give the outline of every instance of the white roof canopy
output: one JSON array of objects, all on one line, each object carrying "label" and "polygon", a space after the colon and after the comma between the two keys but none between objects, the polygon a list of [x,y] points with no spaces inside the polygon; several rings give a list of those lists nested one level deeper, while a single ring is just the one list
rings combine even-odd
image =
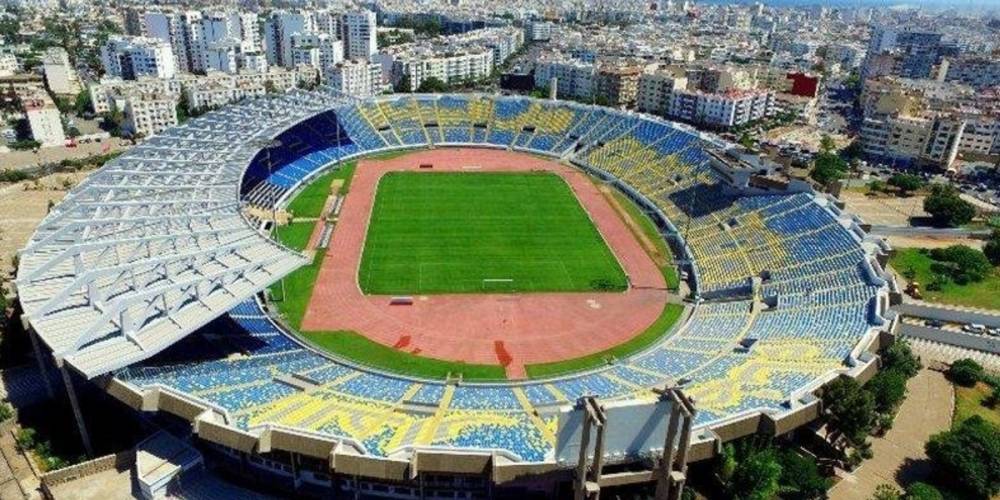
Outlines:
[{"label": "white roof canopy", "polygon": [[150,357],[307,262],[303,256],[272,241],[241,215],[240,185],[243,173],[258,151],[282,131],[343,101],[328,93],[295,91],[283,95],[262,97],[210,113],[152,137],[101,168],[76,187],[47,215],[21,253],[16,283],[27,321],[53,354],[88,377],[94,377]]}]

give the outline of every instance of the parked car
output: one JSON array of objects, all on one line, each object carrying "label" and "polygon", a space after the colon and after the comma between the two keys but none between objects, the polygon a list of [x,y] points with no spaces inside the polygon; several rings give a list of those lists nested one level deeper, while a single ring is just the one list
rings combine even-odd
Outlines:
[{"label": "parked car", "polygon": [[980,334],[985,333],[986,329],[985,325],[979,324],[967,324],[962,327],[963,331],[970,333]]},{"label": "parked car", "polygon": [[928,319],[924,321],[924,326],[935,328],[940,328],[944,326],[944,324],[942,321],[934,319]]}]

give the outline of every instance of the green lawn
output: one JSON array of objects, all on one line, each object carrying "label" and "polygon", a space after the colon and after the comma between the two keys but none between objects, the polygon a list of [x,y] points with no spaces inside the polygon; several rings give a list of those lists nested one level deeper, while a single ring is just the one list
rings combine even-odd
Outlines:
[{"label": "green lawn", "polygon": [[921,291],[925,300],[933,302],[982,308],[995,309],[1000,309],[1000,275],[996,271],[981,282],[964,285],[958,285],[952,282],[946,283],[940,291],[927,290],[927,285],[933,281],[931,269],[932,259],[920,249],[914,248],[897,248],[896,253],[890,261],[890,265],[902,276],[910,270],[914,270],[916,280],[921,284]]},{"label": "green lawn", "polygon": [[414,355],[377,343],[357,333],[348,331],[336,331],[332,332],[301,332],[302,337],[322,349],[362,364],[383,370],[414,376],[438,379],[443,379],[450,375],[461,374],[464,380],[498,380],[506,378],[504,368],[499,365],[481,365],[447,361]]},{"label": "green lawn", "polygon": [[628,341],[603,351],[577,358],[557,362],[529,365],[524,366],[528,375],[532,378],[550,377],[593,368],[605,365],[609,359],[618,358],[623,358],[643,350],[661,340],[680,317],[683,311],[683,306],[676,304],[667,304],[661,314],[653,324],[641,333]]},{"label": "green lawn", "polygon": [[308,305],[318,274],[325,256],[325,250],[318,250],[311,264],[298,268],[283,279],[270,287],[271,296],[287,322],[297,330],[301,330],[301,322]]},{"label": "green lawn", "polygon": [[966,387],[955,385],[955,411],[953,417],[953,426],[957,426],[962,422],[974,415],[979,415],[985,420],[1000,427],[1000,411],[996,408],[990,408],[984,404],[990,397],[992,393],[992,387],[985,383],[979,382],[975,387]]},{"label": "green lawn", "polygon": [[670,290],[676,291],[679,286],[679,278],[672,254],[666,242],[651,218],[645,213],[630,199],[616,189],[612,191],[615,198],[628,214],[630,219],[636,223],[646,237],[653,242],[656,252],[651,256],[659,267]]},{"label": "green lawn", "polygon": [[299,251],[304,250],[308,244],[309,239],[316,223],[312,221],[307,222],[296,222],[283,226],[278,226],[276,230],[276,236],[278,241],[289,248]]},{"label": "green lawn", "polygon": [[624,290],[627,284],[624,272],[566,183],[559,176],[549,173],[465,173],[393,172],[383,176],[378,187],[359,272],[359,285],[368,294],[410,294],[611,290]]},{"label": "green lawn", "polygon": [[340,190],[340,195],[348,192],[350,182],[356,167],[356,161],[349,161],[337,168],[319,176],[298,193],[286,208],[296,217],[303,218],[315,218],[320,216],[326,200],[330,192],[330,186],[335,179],[343,179],[344,183]]}]

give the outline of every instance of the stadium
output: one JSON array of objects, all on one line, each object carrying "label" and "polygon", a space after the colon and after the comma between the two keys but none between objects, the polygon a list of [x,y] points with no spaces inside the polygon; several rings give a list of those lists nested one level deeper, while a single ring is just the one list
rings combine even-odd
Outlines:
[{"label": "stadium", "polygon": [[676,494],[688,463],[714,457],[722,443],[754,432],[782,435],[814,420],[822,411],[815,391],[838,376],[871,377],[892,325],[884,317],[892,284],[883,269],[889,248],[829,198],[800,181],[782,181],[731,145],[678,124],[641,114],[561,101],[480,95],[393,95],[358,101],[329,91],[295,91],[224,107],[150,138],[90,176],[49,213],[22,252],[16,285],[36,349],[50,353],[72,397],[73,382],[89,381],[130,407],[190,422],[199,450],[214,462],[273,488],[320,496],[332,491],[381,496],[544,494],[589,494],[601,488],[648,481]]}]

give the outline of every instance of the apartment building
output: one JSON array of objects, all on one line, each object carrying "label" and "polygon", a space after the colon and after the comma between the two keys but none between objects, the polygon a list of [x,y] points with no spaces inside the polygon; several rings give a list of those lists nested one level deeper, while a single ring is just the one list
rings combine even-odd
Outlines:
[{"label": "apartment building", "polygon": [[870,158],[881,161],[934,165],[947,169],[958,157],[992,159],[1000,155],[1000,96],[977,91],[966,85],[952,82],[883,78],[866,82],[861,102],[864,116],[860,137],[863,151]]},{"label": "apartment building", "polygon": [[293,67],[292,45],[292,36],[314,33],[314,21],[313,16],[305,12],[276,11],[271,13],[264,25],[264,33],[263,40],[268,64],[274,66]]},{"label": "apartment building", "polygon": [[122,129],[126,135],[134,137],[149,137],[163,130],[178,124],[178,119],[176,109],[176,100],[172,96],[157,94],[145,94],[133,93],[125,97],[122,111],[124,119]]},{"label": "apartment building", "polygon": [[306,65],[319,69],[321,74],[325,74],[328,70],[344,60],[344,53],[343,42],[326,33],[316,33],[312,34],[297,34],[292,36],[292,62],[294,66]]},{"label": "apartment building", "polygon": [[356,61],[346,60],[329,69],[324,75],[324,82],[338,92],[357,97],[368,97],[380,93],[382,89],[381,66],[365,61]]},{"label": "apartment building", "polygon": [[660,115],[666,115],[669,109],[674,89],[686,89],[687,81],[683,69],[676,67],[662,67],[648,73],[644,73],[640,75],[638,83],[636,108],[640,111]]},{"label": "apartment building", "polygon": [[424,80],[433,77],[438,79],[447,84],[480,79],[491,74],[493,67],[493,50],[484,48],[483,49],[439,54],[431,49],[410,51],[400,58],[393,60],[392,67],[393,82],[397,84],[404,81],[409,81],[408,91],[416,91]]},{"label": "apartment building", "polygon": [[20,65],[16,56],[11,52],[0,52],[0,77],[10,76],[20,71]]},{"label": "apartment building", "polygon": [[346,12],[343,17],[344,32],[346,36],[346,48],[345,53],[347,58],[357,60],[368,60],[378,51],[376,17],[374,12],[366,10]]},{"label": "apartment building", "polygon": [[80,92],[81,86],[78,76],[69,59],[67,51],[61,47],[51,47],[46,52],[42,61],[42,67],[49,90],[55,94],[62,95],[74,95]]},{"label": "apartment building", "polygon": [[596,88],[596,70],[594,64],[583,62],[556,54],[547,56],[536,63],[534,76],[536,88],[549,89],[553,80],[557,80],[557,97],[573,99],[592,99]]},{"label": "apartment building", "polygon": [[638,65],[616,64],[604,64],[598,67],[596,75],[596,84],[597,94],[607,100],[607,105],[621,107],[631,107],[635,105],[637,99],[639,79],[643,69]]},{"label": "apartment building", "polygon": [[939,78],[949,82],[958,82],[979,89],[1000,86],[1000,53],[989,56],[968,56],[956,58],[945,58],[941,64]]},{"label": "apartment building", "polygon": [[66,138],[60,114],[51,98],[45,92],[37,92],[31,95],[22,96],[21,100],[33,139],[39,142],[44,147],[61,146],[65,144]]},{"label": "apartment building", "polygon": [[158,78],[171,78],[177,73],[175,60],[171,45],[159,39],[146,37],[114,36],[110,37],[101,48],[101,61],[106,74],[127,79],[134,79],[144,76],[150,76]]},{"label": "apartment building", "polygon": [[708,93],[698,90],[678,90],[673,91],[670,106],[667,111],[667,117],[710,128],[727,129],[774,115],[775,110],[774,92],[762,90],[732,90],[721,93]]}]

